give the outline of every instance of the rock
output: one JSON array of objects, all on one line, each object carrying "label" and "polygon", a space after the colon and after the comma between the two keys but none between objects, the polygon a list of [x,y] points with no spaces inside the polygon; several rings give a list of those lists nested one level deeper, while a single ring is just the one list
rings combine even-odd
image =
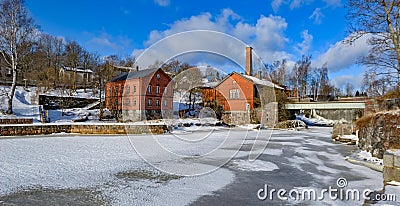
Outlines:
[{"label": "rock", "polygon": [[279,123],[275,125],[275,128],[281,129],[298,128],[306,128],[307,126],[303,121],[297,120],[285,120],[287,121],[279,122]]}]

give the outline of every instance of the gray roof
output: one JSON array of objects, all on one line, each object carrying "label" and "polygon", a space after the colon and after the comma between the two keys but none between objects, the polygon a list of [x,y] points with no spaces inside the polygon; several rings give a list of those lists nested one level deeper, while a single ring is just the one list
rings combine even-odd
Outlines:
[{"label": "gray roof", "polygon": [[147,69],[136,71],[126,72],[122,73],[116,77],[110,80],[109,82],[115,82],[130,79],[142,78],[150,75],[155,73],[158,69],[159,68],[155,68],[153,69]]}]

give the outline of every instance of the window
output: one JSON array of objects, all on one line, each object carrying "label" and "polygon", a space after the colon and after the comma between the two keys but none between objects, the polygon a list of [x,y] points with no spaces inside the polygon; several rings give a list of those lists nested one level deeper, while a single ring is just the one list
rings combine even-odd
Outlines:
[{"label": "window", "polygon": [[130,87],[131,86],[127,85],[125,93],[128,94],[130,93]]},{"label": "window", "polygon": [[136,85],[134,85],[133,90],[134,93],[136,93]]},{"label": "window", "polygon": [[157,74],[156,76],[159,81],[160,79],[160,74]]},{"label": "window", "polygon": [[111,106],[112,108],[113,102],[111,98],[109,101],[109,106]]},{"label": "window", "polygon": [[148,99],[148,106],[152,106],[152,99]]},{"label": "window", "polygon": [[156,102],[156,106],[160,106],[160,100],[157,99]]},{"label": "window", "polygon": [[109,91],[109,95],[112,96],[113,94],[113,88],[114,87],[110,86]]},{"label": "window", "polygon": [[160,94],[160,86],[158,84],[156,87],[156,94]]},{"label": "window", "polygon": [[249,111],[250,109],[250,104],[248,103],[246,103],[246,110]]},{"label": "window", "polygon": [[125,106],[130,106],[130,99],[128,97],[125,101]]},{"label": "window", "polygon": [[168,89],[166,85],[164,88],[164,94],[167,94]]},{"label": "window", "polygon": [[164,100],[164,106],[167,106],[167,100]]},{"label": "window", "polygon": [[121,95],[123,95],[124,90],[124,86],[121,86]]},{"label": "window", "polygon": [[136,106],[136,99],[134,99],[133,102],[133,106]]},{"label": "window", "polygon": [[116,86],[115,89],[115,96],[118,96],[119,95],[118,90],[118,86]]},{"label": "window", "polygon": [[116,100],[115,103],[115,107],[118,111],[118,100]]},{"label": "window", "polygon": [[148,85],[148,93],[151,94],[152,90],[152,89],[151,85]]},{"label": "window", "polygon": [[232,83],[233,84],[235,85],[237,83],[234,79]]},{"label": "window", "polygon": [[231,90],[230,91],[230,99],[239,99],[240,97],[240,90],[238,89],[233,89]]}]

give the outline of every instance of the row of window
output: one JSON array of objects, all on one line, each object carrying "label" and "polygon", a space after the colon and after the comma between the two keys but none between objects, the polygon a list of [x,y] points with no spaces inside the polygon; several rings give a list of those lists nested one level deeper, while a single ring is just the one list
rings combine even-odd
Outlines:
[{"label": "row of window", "polygon": [[[147,91],[149,95],[150,94],[152,93],[152,85],[148,85]],[[156,94],[160,94],[161,87],[158,85],[156,85]],[[168,94],[167,93],[168,90],[166,86],[164,86],[164,94]]]},{"label": "row of window", "polygon": [[[115,100],[115,103],[111,98],[109,101],[109,105],[113,105],[113,102],[115,106],[115,108],[118,108],[118,100]],[[124,106],[131,106],[131,99],[127,98],[125,98]],[[153,101],[152,99],[148,99],[147,104],[149,106],[153,106]],[[158,99],[156,99],[155,102],[155,106],[160,106],[161,101]],[[132,106],[136,106],[137,104],[137,102],[135,98],[132,103]],[[168,103],[167,100],[164,100],[164,106],[167,106]]]},{"label": "row of window", "polygon": [[[153,104],[153,100],[152,99],[148,99],[147,105],[150,106],[154,105]],[[161,100],[157,99],[155,101],[155,106],[160,106],[160,101]],[[168,104],[167,100],[164,100],[164,106],[167,106],[167,102]]]},{"label": "row of window", "polygon": [[[127,85],[125,89],[125,94],[129,94],[131,91],[130,85]],[[161,88],[159,85],[156,85],[156,94],[160,94]],[[152,92],[152,85],[148,85],[148,86],[147,90],[150,95]],[[115,95],[118,96],[119,94],[119,87],[117,86],[115,86]],[[113,89],[112,85],[109,89],[109,94],[112,95],[113,93]],[[136,85],[133,85],[133,93],[136,93],[137,89]],[[164,86],[164,94],[167,94],[168,89],[167,86]],[[124,86],[121,86],[121,91],[124,91]]]}]

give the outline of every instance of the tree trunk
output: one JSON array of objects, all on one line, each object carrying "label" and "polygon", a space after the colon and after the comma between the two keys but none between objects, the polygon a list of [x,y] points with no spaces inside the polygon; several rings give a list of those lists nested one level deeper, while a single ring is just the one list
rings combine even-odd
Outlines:
[{"label": "tree trunk", "polygon": [[[17,72],[16,68],[13,68],[13,77],[11,89],[9,94],[8,95],[8,105],[7,114],[13,114],[13,100],[15,92],[17,80]],[[15,67],[14,65],[13,67]]]}]

